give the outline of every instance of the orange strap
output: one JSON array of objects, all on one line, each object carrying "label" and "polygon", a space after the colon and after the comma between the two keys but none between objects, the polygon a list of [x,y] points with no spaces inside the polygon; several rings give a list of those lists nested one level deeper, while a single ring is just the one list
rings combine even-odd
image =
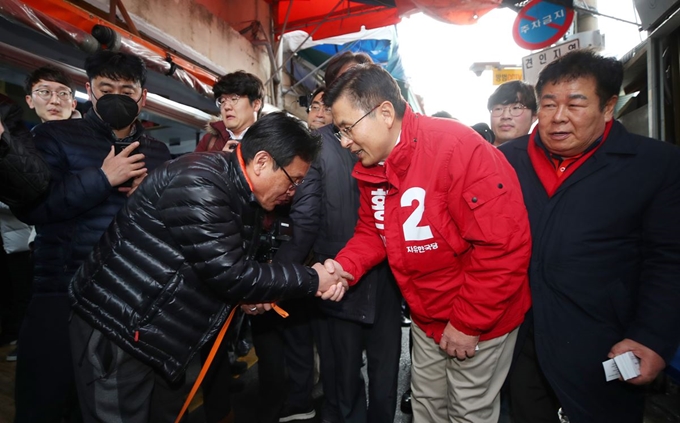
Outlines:
[{"label": "orange strap", "polygon": [[231,311],[226,321],[220,331],[212,347],[208,357],[203,365],[201,370],[178,416],[175,421],[175,423],[179,423],[184,415],[204,378],[210,366],[228,328],[238,307],[239,306],[234,306]]}]

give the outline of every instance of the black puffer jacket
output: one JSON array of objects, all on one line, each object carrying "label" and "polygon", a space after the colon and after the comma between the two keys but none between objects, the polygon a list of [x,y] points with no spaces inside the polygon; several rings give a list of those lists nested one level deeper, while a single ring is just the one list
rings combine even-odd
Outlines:
[{"label": "black puffer jacket", "polygon": [[44,194],[48,187],[50,175],[49,167],[35,148],[31,134],[24,125],[21,118],[21,108],[6,96],[0,94],[0,119],[4,128],[0,141],[0,201],[12,207],[21,207],[33,204]]},{"label": "black puffer jacket", "polygon": [[191,358],[221,327],[232,305],[240,301],[251,303],[314,295],[318,287],[318,278],[315,271],[302,265],[281,263],[261,264],[251,259],[259,241],[262,212],[248,186],[235,153],[214,152],[189,154],[164,165],[148,176],[117,216],[89,257],[73,278],[69,292],[76,312],[87,322],[102,332],[128,353],[155,369],[170,381],[181,376]]},{"label": "black puffer jacket", "polygon": [[[127,199],[126,195],[111,186],[101,167],[116,139],[108,124],[104,123],[91,108],[82,119],[43,122],[32,130],[36,146],[47,162],[52,172],[49,190],[41,202],[30,210],[13,210],[20,220],[36,226],[34,283],[33,288],[35,293],[66,293],[69,281]],[[140,122],[136,121],[135,133],[122,141],[140,141],[139,151],[145,155],[144,164],[150,171],[171,158],[168,148],[165,144],[146,135]]]}]

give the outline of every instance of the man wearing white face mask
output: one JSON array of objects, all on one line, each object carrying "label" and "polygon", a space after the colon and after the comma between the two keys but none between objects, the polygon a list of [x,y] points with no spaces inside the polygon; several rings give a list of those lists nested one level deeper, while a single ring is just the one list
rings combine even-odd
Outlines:
[{"label": "man wearing white face mask", "polygon": [[[16,422],[58,421],[64,415],[67,421],[77,421],[78,413],[68,330],[70,306],[66,287],[74,274],[126,200],[150,170],[171,158],[167,146],[147,136],[137,117],[146,100],[146,69],[141,59],[131,55],[109,51],[100,51],[86,59],[85,68],[89,82],[85,85],[94,107],[81,119],[44,122],[33,129],[35,143],[51,170],[52,178],[48,192],[41,203],[30,209],[14,211],[23,222],[36,225],[34,291],[19,338],[19,354],[16,379]],[[114,145],[130,145],[117,151]]]}]

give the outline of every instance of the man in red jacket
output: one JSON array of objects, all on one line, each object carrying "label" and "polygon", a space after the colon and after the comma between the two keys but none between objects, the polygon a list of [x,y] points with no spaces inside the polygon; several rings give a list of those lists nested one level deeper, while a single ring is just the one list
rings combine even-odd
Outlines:
[{"label": "man in red jacket", "polygon": [[527,272],[531,249],[529,222],[517,176],[503,155],[470,128],[454,120],[435,119],[415,114],[402,98],[397,82],[378,65],[361,65],[342,75],[327,91],[324,100],[331,107],[339,141],[360,159],[353,171],[361,192],[360,216],[354,236],[332,262],[338,271],[344,268],[357,281],[376,264],[387,258],[401,290],[411,309],[413,324],[412,388],[414,421],[441,422],[457,421],[476,422],[497,421],[499,416],[499,393],[508,371],[519,325],[530,304]]}]

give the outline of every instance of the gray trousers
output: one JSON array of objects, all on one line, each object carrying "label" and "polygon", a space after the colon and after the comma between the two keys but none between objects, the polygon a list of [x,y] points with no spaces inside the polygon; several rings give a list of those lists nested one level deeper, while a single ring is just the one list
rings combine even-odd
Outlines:
[{"label": "gray trousers", "polygon": [[151,368],[128,354],[74,313],[69,327],[77,390],[84,423],[155,423],[174,422],[183,404],[189,389],[182,381],[173,387]]},{"label": "gray trousers", "polygon": [[411,375],[413,423],[483,423],[498,422],[500,414],[500,392],[509,370],[516,341],[518,328],[508,334],[479,343],[479,348],[474,357],[460,360],[449,356],[413,322],[411,329],[413,340],[412,368]]}]

